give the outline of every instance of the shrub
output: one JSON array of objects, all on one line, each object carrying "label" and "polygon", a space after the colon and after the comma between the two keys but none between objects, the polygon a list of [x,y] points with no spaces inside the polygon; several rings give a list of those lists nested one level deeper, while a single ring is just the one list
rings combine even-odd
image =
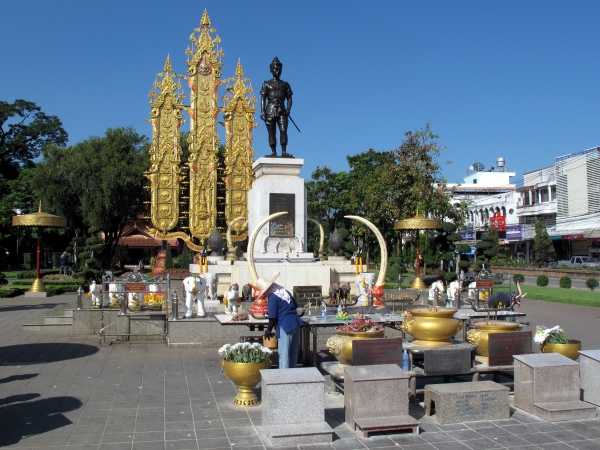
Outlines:
[{"label": "shrub", "polygon": [[20,295],[21,295],[28,289],[23,289],[15,288],[11,286],[11,287],[0,288],[0,298],[4,298],[13,297]]},{"label": "shrub", "polygon": [[0,285],[8,284],[8,280],[7,280],[5,275],[2,273],[0,273]]},{"label": "shrub", "polygon": [[23,256],[23,263],[25,268],[27,269],[31,269],[33,266],[33,253],[24,253]]},{"label": "shrub", "polygon": [[537,281],[536,282],[537,286],[547,286],[549,282],[549,280],[547,276],[543,275],[537,277]]},{"label": "shrub", "polygon": [[513,277],[513,281],[516,283],[518,281],[522,283],[525,281],[525,277],[521,274],[515,274]]},{"label": "shrub", "polygon": [[599,284],[598,280],[594,278],[589,278],[586,282],[586,286],[591,290],[593,291]]},{"label": "shrub", "polygon": [[446,272],[444,276],[445,278],[446,283],[448,284],[457,279],[458,278],[456,273],[454,272]]},{"label": "shrub", "polygon": [[560,282],[559,283],[561,288],[570,289],[571,287],[572,282],[571,278],[567,276],[564,276],[560,278]]}]

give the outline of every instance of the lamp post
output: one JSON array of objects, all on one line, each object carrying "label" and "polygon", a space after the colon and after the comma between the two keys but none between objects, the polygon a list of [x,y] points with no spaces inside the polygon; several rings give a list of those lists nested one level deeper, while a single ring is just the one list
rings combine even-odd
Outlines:
[{"label": "lamp post", "polygon": [[411,285],[411,288],[416,289],[423,289],[426,287],[420,276],[420,253],[419,234],[420,230],[433,230],[441,228],[441,221],[418,216],[412,218],[396,221],[394,224],[394,229],[399,231],[412,230],[416,230],[416,257],[415,278]]},{"label": "lamp post", "polygon": [[29,292],[36,293],[46,293],[45,287],[41,279],[41,244],[42,228],[66,228],[67,224],[67,220],[66,218],[45,213],[41,211],[41,202],[40,200],[38,212],[15,216],[12,217],[12,225],[36,228],[38,233],[36,259],[36,277],[29,289]]}]

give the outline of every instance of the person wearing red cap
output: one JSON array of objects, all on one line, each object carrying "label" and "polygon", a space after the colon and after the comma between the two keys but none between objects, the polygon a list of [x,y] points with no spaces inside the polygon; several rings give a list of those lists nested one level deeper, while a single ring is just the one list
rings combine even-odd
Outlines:
[{"label": "person wearing red cap", "polygon": [[270,281],[263,278],[259,278],[257,285],[263,295],[268,298],[268,311],[269,323],[264,337],[270,338],[273,334],[273,328],[278,341],[279,369],[296,368],[300,341],[300,328],[304,325],[297,313],[298,306],[296,301],[290,293],[283,286],[273,283],[279,274]]}]

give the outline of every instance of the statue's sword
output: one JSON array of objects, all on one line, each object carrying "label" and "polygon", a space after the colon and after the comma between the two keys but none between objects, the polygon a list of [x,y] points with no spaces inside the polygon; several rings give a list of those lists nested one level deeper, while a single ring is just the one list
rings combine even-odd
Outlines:
[{"label": "statue's sword", "polygon": [[289,118],[295,127],[300,133],[301,131],[296,124],[292,118],[291,115],[288,115]]}]

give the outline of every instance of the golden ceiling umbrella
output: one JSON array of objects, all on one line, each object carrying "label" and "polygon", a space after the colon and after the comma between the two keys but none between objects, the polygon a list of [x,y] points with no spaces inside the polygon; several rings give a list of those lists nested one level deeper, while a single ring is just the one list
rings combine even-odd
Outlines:
[{"label": "golden ceiling umbrella", "polygon": [[416,231],[416,269],[415,278],[411,285],[411,288],[416,289],[423,289],[426,287],[423,281],[420,277],[420,254],[419,231],[422,230],[432,230],[441,229],[441,221],[433,219],[429,219],[418,215],[418,212],[416,217],[395,221],[394,225],[394,229],[400,231]]},{"label": "golden ceiling umbrella", "polygon": [[67,224],[67,219],[63,217],[52,215],[41,211],[41,203],[40,201],[38,212],[15,216],[12,217],[12,226],[37,227],[38,233],[36,263],[36,278],[30,287],[29,292],[46,292],[45,287],[40,277],[41,251],[41,242],[42,228],[66,228]]}]

